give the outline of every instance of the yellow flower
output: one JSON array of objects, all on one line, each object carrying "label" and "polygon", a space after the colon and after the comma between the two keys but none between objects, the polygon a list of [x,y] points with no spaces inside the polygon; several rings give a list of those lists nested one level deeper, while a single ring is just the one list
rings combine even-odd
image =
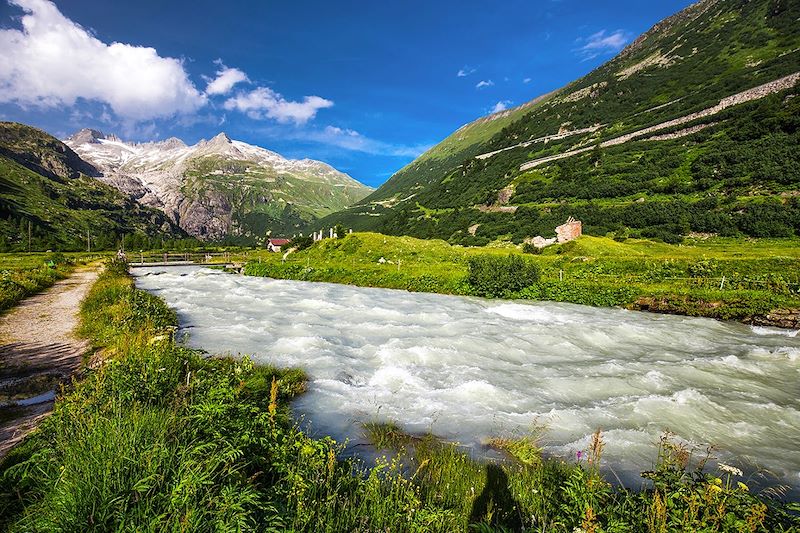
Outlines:
[{"label": "yellow flower", "polygon": [[745,491],[749,491],[749,487],[745,484],[742,482],[738,482],[738,486],[741,490]]}]

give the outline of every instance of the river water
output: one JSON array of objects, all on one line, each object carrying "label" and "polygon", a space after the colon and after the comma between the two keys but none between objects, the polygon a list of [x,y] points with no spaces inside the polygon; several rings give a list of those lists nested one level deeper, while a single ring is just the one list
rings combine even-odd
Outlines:
[{"label": "river water", "polygon": [[214,353],[247,354],[257,362],[305,369],[310,377],[309,392],[296,401],[295,408],[310,424],[314,434],[332,436],[355,445],[361,442],[359,422],[391,419],[410,432],[429,432],[479,450],[487,437],[523,434],[544,425],[546,452],[570,459],[587,448],[590,434],[601,427],[607,445],[603,460],[624,482],[637,484],[639,471],[653,467],[658,437],[667,429],[703,450],[708,443],[717,446],[716,457],[749,473],[766,469],[771,473],[768,484],[786,483],[795,495],[800,484],[800,340],[798,332],[700,319],[548,302],[526,303],[239,276],[203,268],[137,269],[137,285],[158,295],[177,311],[188,345]]}]

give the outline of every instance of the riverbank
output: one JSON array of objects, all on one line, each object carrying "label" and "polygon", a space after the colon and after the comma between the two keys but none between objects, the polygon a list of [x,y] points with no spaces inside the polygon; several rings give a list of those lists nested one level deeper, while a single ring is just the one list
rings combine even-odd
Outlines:
[{"label": "riverbank", "polygon": [[290,417],[289,402],[305,389],[303,372],[255,366],[248,359],[210,358],[172,342],[177,316],[158,298],[135,288],[119,264],[99,278],[82,306],[82,330],[105,355],[105,361],[58,399],[53,416],[0,463],[0,524],[11,531],[92,530],[134,530],[451,531],[467,531],[472,523],[481,531],[536,530],[571,532],[578,528],[584,531],[792,531],[800,527],[790,505],[751,493],[733,468],[704,472],[705,461],[695,457],[676,439],[666,435],[654,455],[654,469],[643,476],[653,482],[654,490],[631,491],[612,487],[599,472],[604,445],[599,431],[583,453],[574,458],[542,458],[535,436],[496,440],[489,444],[508,453],[506,462],[477,462],[455,446],[428,436],[410,436],[392,425],[370,424],[364,430],[378,446],[392,455],[371,468],[336,456],[342,448],[329,438],[310,439]]},{"label": "riverbank", "polygon": [[520,290],[509,291],[504,296],[509,299],[547,300],[598,306],[705,317],[793,329],[800,328],[800,242],[796,240],[700,239],[677,245],[630,239],[622,243],[606,238],[584,236],[575,241],[546,248],[539,254],[523,254],[514,246],[467,247],[451,246],[443,241],[386,236],[372,233],[355,233],[340,239],[326,239],[305,250],[289,254],[284,261],[281,254],[263,252],[246,264],[243,272],[248,275],[307,281],[319,281],[447,294],[471,295],[477,292],[468,282],[470,260],[477,257],[519,255],[539,269],[540,276],[537,282]]}]

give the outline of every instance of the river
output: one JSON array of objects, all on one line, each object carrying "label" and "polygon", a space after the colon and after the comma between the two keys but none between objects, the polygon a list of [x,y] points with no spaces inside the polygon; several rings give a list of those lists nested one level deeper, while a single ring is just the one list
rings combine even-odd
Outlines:
[{"label": "river", "polygon": [[784,483],[797,495],[800,479],[800,340],[797,331],[752,327],[736,323],[548,302],[527,303],[240,276],[196,267],[136,270],[136,285],[162,297],[177,313],[188,345],[214,353],[249,356],[256,362],[305,369],[310,377],[309,392],[295,401],[295,409],[311,424],[312,434],[348,439],[351,446],[361,443],[360,421],[394,421],[409,432],[430,432],[480,451],[487,437],[523,434],[543,425],[546,453],[570,459],[587,448],[590,434],[600,427],[607,443],[603,461],[621,480],[639,486],[638,472],[653,467],[659,435],[667,429],[704,451],[707,444],[716,445],[716,457],[749,473],[765,469],[771,472],[767,481],[745,478],[756,485]]}]

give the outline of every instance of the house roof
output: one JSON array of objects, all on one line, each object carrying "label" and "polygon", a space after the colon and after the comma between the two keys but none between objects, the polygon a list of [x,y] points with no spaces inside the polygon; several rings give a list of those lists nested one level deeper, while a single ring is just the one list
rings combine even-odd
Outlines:
[{"label": "house roof", "polygon": [[276,246],[281,246],[286,244],[290,242],[290,240],[288,239],[274,238],[276,239],[269,239],[269,243]]}]

